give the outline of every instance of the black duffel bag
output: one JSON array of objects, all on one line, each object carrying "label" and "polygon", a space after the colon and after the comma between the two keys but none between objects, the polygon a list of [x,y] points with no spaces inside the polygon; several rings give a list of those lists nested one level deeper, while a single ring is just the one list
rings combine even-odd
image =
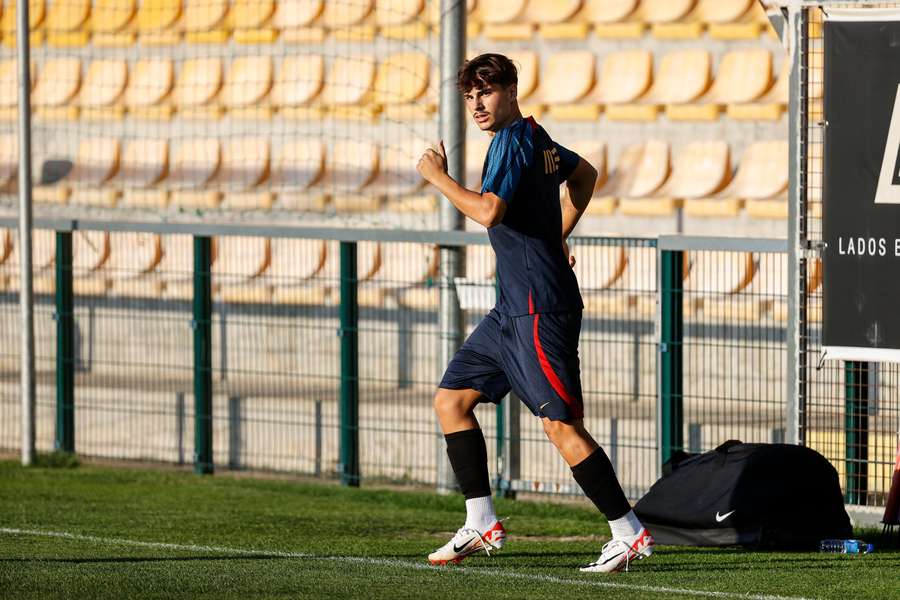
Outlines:
[{"label": "black duffel bag", "polygon": [[702,546],[742,545],[755,548],[814,549],[820,540],[828,538],[850,538],[853,530],[845,510],[837,472],[823,456],[809,448],[784,444],[746,444],[730,440],[712,451],[697,456],[680,453],[664,466],[664,475],[633,508],[659,544]]}]

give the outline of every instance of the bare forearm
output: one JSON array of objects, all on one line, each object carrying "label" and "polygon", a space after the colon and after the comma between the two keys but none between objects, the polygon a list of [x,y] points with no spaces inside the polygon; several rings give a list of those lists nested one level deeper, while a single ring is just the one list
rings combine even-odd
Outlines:
[{"label": "bare forearm", "polygon": [[463,214],[486,227],[493,227],[496,214],[494,203],[484,195],[465,188],[447,174],[435,178],[432,183]]},{"label": "bare forearm", "polygon": [[567,239],[586,210],[592,196],[597,176],[596,171],[584,162],[584,167],[580,165],[574,176],[567,182],[568,198],[563,202],[562,211],[562,218],[563,238]]}]

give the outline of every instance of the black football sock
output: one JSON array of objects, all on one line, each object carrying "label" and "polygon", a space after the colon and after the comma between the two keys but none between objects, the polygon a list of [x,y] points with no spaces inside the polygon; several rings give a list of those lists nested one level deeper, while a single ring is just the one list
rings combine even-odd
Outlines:
[{"label": "black football sock", "polygon": [[625,495],[617,478],[612,465],[603,449],[598,447],[593,453],[581,462],[571,468],[574,478],[586,495],[610,521],[621,518],[631,511],[631,507]]},{"label": "black football sock", "polygon": [[448,457],[459,484],[460,488],[466,499],[478,498],[491,495],[491,491],[487,463],[487,453],[485,440],[480,428],[445,434]]}]

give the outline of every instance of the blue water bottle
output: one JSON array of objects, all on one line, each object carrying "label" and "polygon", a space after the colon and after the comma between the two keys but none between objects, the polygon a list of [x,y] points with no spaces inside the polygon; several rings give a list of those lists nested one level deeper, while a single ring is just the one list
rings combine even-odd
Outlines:
[{"label": "blue water bottle", "polygon": [[861,540],[851,539],[827,539],[821,541],[819,545],[819,552],[845,554],[867,554],[874,551],[874,545]]}]

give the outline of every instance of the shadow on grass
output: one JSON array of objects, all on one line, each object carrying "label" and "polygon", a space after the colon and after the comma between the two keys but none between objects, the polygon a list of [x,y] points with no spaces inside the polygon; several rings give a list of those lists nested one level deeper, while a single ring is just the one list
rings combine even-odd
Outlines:
[{"label": "shadow on grass", "polygon": [[80,466],[80,462],[76,455],[64,452],[56,451],[50,453],[38,453],[35,457],[35,459],[31,466],[33,468],[45,468],[72,469]]}]

